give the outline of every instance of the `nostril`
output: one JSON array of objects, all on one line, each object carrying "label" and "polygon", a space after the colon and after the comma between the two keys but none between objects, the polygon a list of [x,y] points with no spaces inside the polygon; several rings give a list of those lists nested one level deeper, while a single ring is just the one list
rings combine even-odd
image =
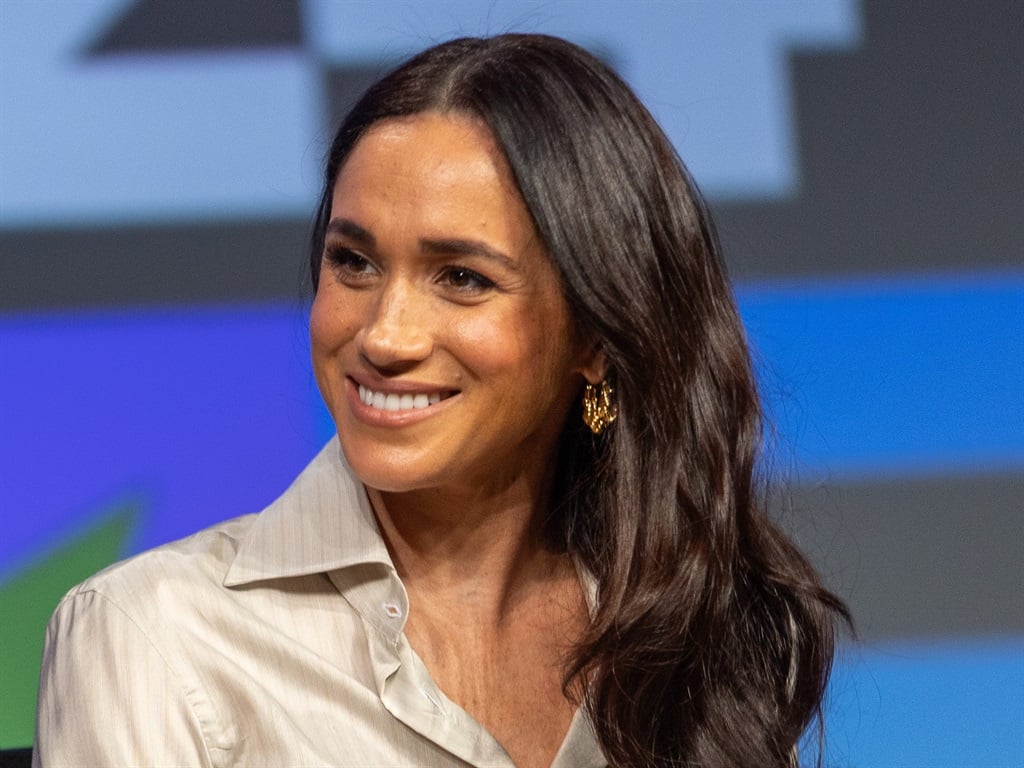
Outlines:
[{"label": "nostril", "polygon": [[364,351],[360,353],[360,360],[368,367],[378,372],[383,376],[392,376],[408,372],[417,366],[423,360],[419,359],[398,358],[400,359],[384,359],[379,355],[369,355]]}]

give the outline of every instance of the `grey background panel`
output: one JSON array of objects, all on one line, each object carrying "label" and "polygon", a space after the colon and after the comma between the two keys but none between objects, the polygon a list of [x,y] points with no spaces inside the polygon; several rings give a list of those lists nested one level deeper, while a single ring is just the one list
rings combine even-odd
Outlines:
[{"label": "grey background panel", "polygon": [[272,299],[293,299],[308,291],[306,272],[307,241],[313,217],[308,220],[280,219],[257,219],[200,223],[192,222],[106,227],[72,227],[49,229],[0,230],[0,310],[15,311],[124,305],[136,306],[172,302],[243,302]]},{"label": "grey background panel", "polygon": [[829,483],[794,488],[790,508],[781,518],[833,589],[850,604],[859,636],[867,641],[928,636],[991,636],[1024,634],[1024,478],[1018,474]]},{"label": "grey background panel", "polygon": [[303,40],[300,0],[278,0],[256,4],[248,0],[203,0],[201,9],[195,0],[183,3],[179,0],[135,0],[90,48],[89,53],[95,55],[136,52],[179,52],[183,50],[268,47],[299,47]]},{"label": "grey background panel", "polygon": [[948,270],[970,267],[1003,268],[1024,266],[1024,42],[1024,3],[991,0],[982,4],[864,2],[864,43],[849,52],[802,52],[790,57],[800,151],[801,186],[794,199],[780,202],[720,201],[712,207],[737,277],[765,277]]}]

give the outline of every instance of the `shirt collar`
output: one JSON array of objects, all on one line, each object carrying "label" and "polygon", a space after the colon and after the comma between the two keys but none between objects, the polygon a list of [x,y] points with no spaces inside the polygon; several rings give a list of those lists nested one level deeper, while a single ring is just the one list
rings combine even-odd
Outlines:
[{"label": "shirt collar", "polygon": [[223,582],[229,587],[263,580],[332,571],[359,564],[378,563],[394,569],[364,487],[354,475],[343,455],[336,435],[321,451],[282,495],[258,515],[242,541]]}]

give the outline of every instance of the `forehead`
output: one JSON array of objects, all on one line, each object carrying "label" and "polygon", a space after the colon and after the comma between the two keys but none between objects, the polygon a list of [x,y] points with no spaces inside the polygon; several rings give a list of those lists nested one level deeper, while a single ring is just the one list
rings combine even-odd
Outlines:
[{"label": "forehead", "polygon": [[496,192],[520,198],[503,154],[488,128],[480,120],[458,113],[426,112],[407,117],[386,119],[373,124],[356,143],[337,175],[335,189],[345,184],[347,178],[356,177],[365,182],[369,176],[389,177],[395,173],[422,186],[441,189],[472,185],[479,187],[494,186]]},{"label": "forehead", "polygon": [[480,121],[463,115],[428,112],[405,118],[384,120],[375,124],[360,138],[339,171],[332,194],[332,218],[343,216],[371,229],[412,228],[417,234],[464,235],[497,240],[496,247],[516,250],[537,239],[531,217],[514,182],[503,155],[488,129]]}]

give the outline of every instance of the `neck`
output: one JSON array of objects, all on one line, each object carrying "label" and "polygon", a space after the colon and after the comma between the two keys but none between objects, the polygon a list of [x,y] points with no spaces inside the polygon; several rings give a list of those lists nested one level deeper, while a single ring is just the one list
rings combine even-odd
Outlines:
[{"label": "neck", "polygon": [[387,493],[369,489],[369,494],[392,559],[411,596],[419,594],[430,595],[430,603],[455,605],[478,621],[500,622],[512,614],[520,599],[540,583],[563,577],[572,566],[564,556],[551,552],[544,544],[543,525],[550,498],[547,484],[514,483],[498,492],[428,490],[402,493]]}]

